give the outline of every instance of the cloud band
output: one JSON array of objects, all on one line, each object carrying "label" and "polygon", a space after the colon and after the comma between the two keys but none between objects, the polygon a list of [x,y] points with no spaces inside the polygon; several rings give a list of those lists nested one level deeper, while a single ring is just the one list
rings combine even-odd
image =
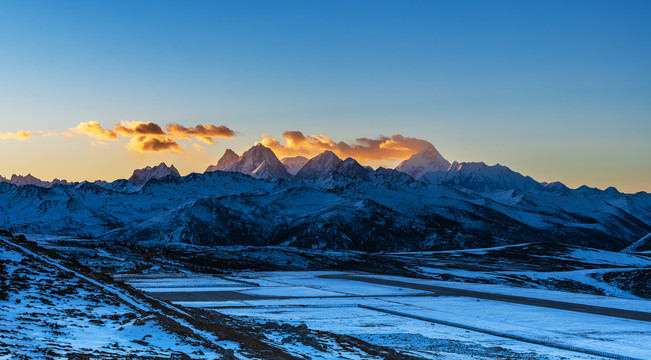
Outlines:
[{"label": "cloud band", "polygon": [[305,135],[299,131],[285,131],[282,136],[284,141],[282,142],[272,137],[264,135],[260,143],[270,148],[280,157],[303,156],[312,157],[326,150],[331,150],[341,158],[352,157],[360,161],[398,160],[406,158],[425,149],[433,146],[429,141],[397,134],[390,137],[380,136],[374,139],[370,138],[358,138],[352,144],[341,141],[337,142],[323,135]]},{"label": "cloud band", "polygon": [[68,130],[64,134],[70,136],[74,134],[82,134],[97,140],[117,140],[121,136],[131,138],[127,145],[128,150],[143,152],[158,152],[163,151],[184,152],[183,148],[175,141],[178,139],[191,139],[192,136],[199,141],[206,143],[211,144],[216,142],[215,138],[233,138],[235,134],[233,130],[223,125],[218,126],[210,124],[200,125],[193,127],[187,127],[174,123],[168,124],[165,131],[161,126],[152,122],[143,122],[123,121],[115,126],[111,129],[104,129],[97,121],[81,122],[78,126]]}]

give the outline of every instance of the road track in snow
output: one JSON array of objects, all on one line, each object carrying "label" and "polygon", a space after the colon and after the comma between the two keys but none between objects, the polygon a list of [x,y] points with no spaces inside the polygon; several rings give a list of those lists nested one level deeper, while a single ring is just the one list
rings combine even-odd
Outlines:
[{"label": "road track in snow", "polygon": [[433,285],[388,279],[359,275],[324,275],[323,278],[350,280],[382,285],[413,289],[418,290],[431,292],[439,296],[446,296],[465,297],[497,301],[548,308],[606,316],[646,322],[651,322],[651,313],[649,312],[621,309],[558,301],[528,297],[509,295],[497,293],[485,292]]}]

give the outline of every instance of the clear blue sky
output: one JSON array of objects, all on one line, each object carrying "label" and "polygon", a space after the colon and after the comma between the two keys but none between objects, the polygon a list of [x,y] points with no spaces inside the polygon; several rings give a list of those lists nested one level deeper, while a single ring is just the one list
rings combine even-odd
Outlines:
[{"label": "clear blue sky", "polygon": [[500,163],[543,182],[559,180],[574,187],[584,184],[604,188],[611,185],[628,192],[651,191],[651,1],[462,1],[444,1],[0,1],[0,132],[66,130],[82,122],[97,121],[107,129],[121,121],[225,125],[239,133],[234,139],[222,139],[196,153],[134,154],[117,145],[91,147],[87,138],[65,137],[32,138],[22,141],[0,139],[0,175],[29,172],[44,178],[115,178],[128,176],[132,168],[164,160],[175,163],[182,171],[201,171],[218,158],[227,146],[240,152],[267,134],[280,139],[285,130],[298,130],[310,135],[321,134],[338,141],[352,141],[356,138],[398,134],[425,139],[433,143],[448,160]]}]

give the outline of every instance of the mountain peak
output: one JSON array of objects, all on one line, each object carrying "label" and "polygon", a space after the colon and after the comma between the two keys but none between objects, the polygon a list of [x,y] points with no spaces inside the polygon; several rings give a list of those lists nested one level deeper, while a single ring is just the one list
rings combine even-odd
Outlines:
[{"label": "mountain peak", "polygon": [[360,164],[353,158],[349,157],[342,162],[338,165],[335,171],[347,177],[356,177],[361,178],[367,180],[369,179],[369,174],[373,172],[373,170],[370,170]]},{"label": "mountain peak", "polygon": [[9,183],[13,184],[17,186],[32,185],[39,187],[46,188],[50,188],[56,185],[73,185],[76,183],[71,183],[65,180],[55,179],[51,181],[45,181],[41,180],[34,176],[30,173],[26,176],[13,174],[9,179],[0,176],[0,183]]},{"label": "mountain peak", "polygon": [[180,177],[178,170],[173,165],[169,167],[163,162],[158,165],[153,167],[149,166],[142,169],[138,169],[134,171],[132,175],[128,180],[130,182],[138,185],[143,184],[152,178],[159,179],[167,176],[171,176]]},{"label": "mountain peak", "polygon": [[296,175],[297,177],[305,179],[312,178],[324,178],[337,169],[339,165],[343,162],[334,152],[327,150],[308,161],[300,170]]},{"label": "mountain peak", "polygon": [[542,183],[543,187],[547,190],[553,192],[562,193],[566,193],[570,191],[570,190],[567,186],[562,183],[558,181],[547,183]]},{"label": "mountain peak", "polygon": [[257,178],[287,178],[290,176],[285,167],[278,159],[272,149],[258,143],[243,153],[236,162],[234,162],[225,168],[224,171],[234,172],[238,172],[251,175]]},{"label": "mountain peak", "polygon": [[24,176],[20,175],[12,174],[11,178],[7,182],[11,183],[17,186],[34,185],[40,187],[50,187],[52,184],[49,182],[43,181],[35,177],[31,173]]},{"label": "mountain peak", "polygon": [[236,156],[239,157],[239,155],[229,148],[227,148],[224,153],[222,157]]},{"label": "mountain peak", "polygon": [[238,161],[239,157],[234,151],[230,149],[226,149],[223,155],[218,161],[216,165],[212,165],[207,168],[205,172],[223,171],[229,166],[234,163]]},{"label": "mountain peak", "polygon": [[432,145],[413,155],[408,159],[400,163],[400,164],[394,169],[405,173],[416,179],[421,177],[428,172],[449,170],[450,164],[438,151],[433,145]]}]

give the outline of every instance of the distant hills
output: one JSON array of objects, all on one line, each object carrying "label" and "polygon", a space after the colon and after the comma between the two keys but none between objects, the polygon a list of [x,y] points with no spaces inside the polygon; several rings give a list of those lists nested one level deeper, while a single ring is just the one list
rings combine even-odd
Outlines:
[{"label": "distant hills", "polygon": [[178,242],[200,245],[280,245],[322,249],[344,249],[374,251],[395,251],[468,248],[535,242],[566,243],[610,250],[645,249],[648,239],[631,246],[651,232],[651,195],[646,193],[625,194],[611,188],[602,191],[584,186],[573,190],[560,183],[541,183],[501,165],[490,166],[483,163],[450,163],[432,146],[404,161],[395,169],[364,167],[352,158],[342,159],[329,150],[311,159],[301,157],[278,159],[272,150],[262,145],[256,145],[240,155],[229,150],[203,174],[192,174],[182,177],[174,167],[163,164],[138,170],[127,180],[91,183],[45,182],[29,176],[0,179],[0,228],[18,232],[92,237],[100,239],[153,243]]}]

